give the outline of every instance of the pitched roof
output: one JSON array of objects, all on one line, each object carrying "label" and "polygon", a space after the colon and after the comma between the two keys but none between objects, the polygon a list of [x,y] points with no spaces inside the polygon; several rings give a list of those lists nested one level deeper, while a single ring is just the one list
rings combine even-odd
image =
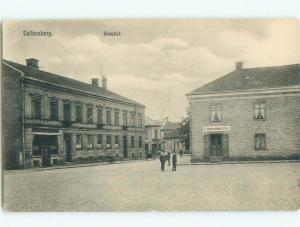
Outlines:
[{"label": "pitched roof", "polygon": [[176,122],[174,122],[166,121],[163,125],[161,129],[162,130],[168,131],[176,129],[180,127],[180,123]]},{"label": "pitched roof", "polygon": [[159,121],[151,119],[150,117],[146,116],[145,117],[145,126],[160,126],[161,124]]},{"label": "pitched roof", "polygon": [[97,87],[77,80],[72,79],[52,73],[37,69],[24,65],[3,59],[2,62],[4,62],[21,71],[25,73],[25,77],[28,77],[40,80],[51,83],[62,85],[66,87],[72,88],[84,92],[88,92],[96,95],[114,100],[128,103],[143,106],[145,106],[137,102],[117,94],[101,87]]},{"label": "pitched roof", "polygon": [[292,64],[294,65],[275,66],[271,67],[253,68],[247,68],[239,70],[234,71],[201,87],[194,90],[187,95],[209,93],[228,91],[243,90],[260,89],[269,88],[286,87],[291,86],[300,85],[300,64]]},{"label": "pitched roof", "polygon": [[181,130],[182,129],[178,128],[176,129],[175,129],[171,131],[164,136],[164,139],[174,139],[183,138],[183,133],[182,135]]}]

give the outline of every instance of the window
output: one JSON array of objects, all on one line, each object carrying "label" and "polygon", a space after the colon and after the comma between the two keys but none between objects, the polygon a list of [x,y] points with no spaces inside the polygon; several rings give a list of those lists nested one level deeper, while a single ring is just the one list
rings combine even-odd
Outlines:
[{"label": "window", "polygon": [[221,107],[220,105],[213,105],[215,106],[211,106],[211,111],[210,120],[213,122],[218,122],[222,120],[222,116]]},{"label": "window", "polygon": [[142,136],[139,136],[138,145],[139,143],[139,148],[140,148],[144,147],[141,145],[143,145]]},{"label": "window", "polygon": [[76,135],[76,149],[81,149],[82,147],[82,135]]},{"label": "window", "polygon": [[71,121],[71,104],[69,102],[65,102],[63,106],[64,118],[65,121]]},{"label": "window", "polygon": [[106,148],[109,148],[109,150],[112,146],[112,137],[109,135],[107,135],[106,138]]},{"label": "window", "polygon": [[115,136],[115,148],[119,148],[120,145],[119,136]]},{"label": "window", "polygon": [[145,139],[148,139],[148,130],[145,130]]},{"label": "window", "polygon": [[41,117],[41,96],[34,96],[31,98],[32,114],[32,118],[36,119],[40,119]]},{"label": "window", "polygon": [[50,109],[50,120],[58,120],[58,100],[55,98],[51,98],[49,99]]},{"label": "window", "polygon": [[133,112],[131,112],[130,117],[130,124],[131,126],[135,126],[135,113]]},{"label": "window", "polygon": [[116,127],[117,126],[119,126],[119,111],[115,111],[115,116],[114,114],[115,118],[114,119]]},{"label": "window", "polygon": [[88,144],[87,142],[87,148],[91,149],[92,147],[93,149],[93,135],[89,135],[87,136],[88,142],[87,140]]},{"label": "window", "polygon": [[106,113],[106,123],[107,125],[111,125],[112,121],[111,123],[111,110],[107,110]]},{"label": "window", "polygon": [[266,108],[264,103],[258,103],[260,104],[255,104],[255,109],[254,111],[255,115],[255,119],[258,120],[265,120],[265,110]]},{"label": "window", "polygon": [[255,134],[255,150],[266,150],[266,135],[264,134]]},{"label": "window", "polygon": [[135,140],[134,136],[131,136],[131,148],[135,148]]},{"label": "window", "polygon": [[139,114],[138,117],[138,126],[141,127],[142,127],[142,114]]},{"label": "window", "polygon": [[93,107],[92,106],[88,106],[87,109],[87,122],[89,123],[93,123]]},{"label": "window", "polygon": [[155,129],[155,137],[153,138],[158,139],[158,131],[159,130]]},{"label": "window", "polygon": [[124,111],[123,114],[123,126],[127,126],[128,125],[127,118],[127,111]]},{"label": "window", "polygon": [[98,108],[97,111],[97,123],[99,124],[103,124],[103,112],[101,108]]},{"label": "window", "polygon": [[102,135],[97,135],[97,146],[98,148],[102,148]]},{"label": "window", "polygon": [[76,105],[76,117],[75,121],[79,123],[82,123],[82,106],[80,105]]}]

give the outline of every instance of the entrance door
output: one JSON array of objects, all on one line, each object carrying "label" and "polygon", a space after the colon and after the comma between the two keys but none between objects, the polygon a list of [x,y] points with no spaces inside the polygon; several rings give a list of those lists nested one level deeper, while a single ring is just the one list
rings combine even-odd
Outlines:
[{"label": "entrance door", "polygon": [[123,158],[128,158],[128,147],[127,136],[123,136]]},{"label": "entrance door", "polygon": [[210,149],[210,156],[221,156],[223,155],[222,140],[222,135],[220,134],[213,134],[211,135],[210,136],[210,140],[211,144]]},{"label": "entrance door", "polygon": [[65,144],[66,160],[67,162],[71,162],[72,160],[72,139],[70,134],[65,134],[64,137]]}]

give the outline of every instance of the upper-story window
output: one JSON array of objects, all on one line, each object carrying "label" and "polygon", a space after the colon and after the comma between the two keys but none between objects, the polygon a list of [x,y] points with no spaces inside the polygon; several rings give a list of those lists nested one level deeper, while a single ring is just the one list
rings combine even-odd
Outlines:
[{"label": "upper-story window", "polygon": [[140,114],[142,113],[138,114],[138,126],[141,127],[142,127],[142,122],[143,124],[142,119],[142,114]]},{"label": "upper-story window", "polygon": [[127,126],[128,125],[127,118],[127,111],[124,111],[123,114],[123,126]]},{"label": "upper-story window", "polygon": [[116,126],[119,126],[119,111],[115,111],[114,118],[114,122]]},{"label": "upper-story window", "polygon": [[148,139],[148,130],[146,128],[145,133],[145,139]]},{"label": "upper-story window", "polygon": [[91,106],[87,106],[87,122],[89,123],[93,123],[93,107]]},{"label": "upper-story window", "polygon": [[64,120],[67,121],[71,121],[71,104],[69,102],[65,102],[63,106]]},{"label": "upper-story window", "polygon": [[258,134],[255,134],[255,150],[266,150],[266,134],[262,133]]},{"label": "upper-story window", "polygon": [[36,95],[31,97],[31,105],[32,109],[31,107],[32,118],[36,119],[40,119],[41,117],[41,97],[40,95]]},{"label": "upper-story window", "polygon": [[254,115],[255,113],[255,119],[258,120],[265,120],[266,118],[266,107],[265,103],[256,103],[255,106]]},{"label": "upper-story window", "polygon": [[130,124],[131,126],[135,126],[135,114],[136,113],[132,112],[130,114]]},{"label": "upper-story window", "polygon": [[102,108],[98,108],[97,111],[97,123],[99,124],[103,124],[103,112]]},{"label": "upper-story window", "polygon": [[139,148],[142,148],[143,147],[143,143],[142,136],[139,136],[138,142],[139,146]]},{"label": "upper-story window", "polygon": [[134,136],[131,136],[131,148],[135,148],[135,140]]},{"label": "upper-story window", "polygon": [[82,123],[82,107],[79,103],[77,106],[76,104],[76,117],[75,121],[79,123]]},{"label": "upper-story window", "polygon": [[159,130],[155,129],[154,134],[154,138],[157,139],[158,139],[158,131]]},{"label": "upper-story window", "polygon": [[50,109],[50,120],[54,120],[57,121],[58,119],[58,99],[56,98],[51,98],[49,99]]},{"label": "upper-story window", "polygon": [[210,107],[210,121],[215,122],[220,122],[222,119],[222,114],[221,105],[214,105]]},{"label": "upper-story window", "polygon": [[107,125],[111,125],[112,124],[111,117],[111,110],[107,110],[106,113],[106,123]]}]

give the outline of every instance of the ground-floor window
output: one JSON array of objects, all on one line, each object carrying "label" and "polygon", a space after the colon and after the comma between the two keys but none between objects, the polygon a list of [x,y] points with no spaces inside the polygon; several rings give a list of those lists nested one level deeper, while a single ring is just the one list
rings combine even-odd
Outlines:
[{"label": "ground-floor window", "polygon": [[135,140],[134,136],[131,136],[131,148],[134,148],[135,146]]},{"label": "ground-floor window", "polygon": [[58,154],[58,143],[57,136],[55,135],[34,135],[32,146],[32,151],[33,155],[41,155],[42,153],[42,151],[44,151],[50,154]]},{"label": "ground-floor window", "polygon": [[255,134],[255,150],[266,150],[266,134],[262,133],[258,134]]},{"label": "ground-floor window", "polygon": [[88,144],[87,142],[87,148],[91,149],[92,147],[93,149],[93,135],[89,135],[87,136],[88,142],[87,140]]},{"label": "ground-floor window", "polygon": [[97,148],[102,148],[102,135],[97,135]]},{"label": "ground-floor window", "polygon": [[82,149],[82,135],[76,135],[76,149]]},{"label": "ground-floor window", "polygon": [[120,145],[119,136],[115,136],[115,148],[119,148]]},{"label": "ground-floor window", "polygon": [[142,137],[143,136],[139,136],[138,145],[139,143],[139,148],[142,148],[142,142],[143,144]]},{"label": "ground-floor window", "polygon": [[112,139],[111,135],[107,135],[106,138],[106,148],[109,148],[109,150],[112,146]]}]

